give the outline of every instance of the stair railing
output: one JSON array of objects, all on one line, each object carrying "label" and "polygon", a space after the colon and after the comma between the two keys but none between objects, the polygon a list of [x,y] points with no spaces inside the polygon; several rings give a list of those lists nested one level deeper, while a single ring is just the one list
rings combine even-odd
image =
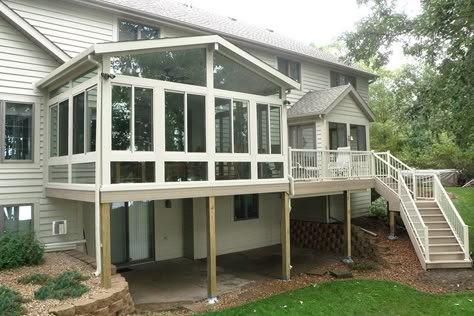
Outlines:
[{"label": "stair railing", "polygon": [[398,183],[399,184],[398,188],[401,204],[402,218],[405,217],[409,225],[408,224],[407,230],[409,229],[414,235],[412,242],[417,245],[418,245],[421,252],[421,255],[417,250],[417,254],[423,256],[425,263],[430,261],[429,242],[429,231],[422,218],[418,208],[407,185],[406,184],[403,176],[400,175]]},{"label": "stair railing", "polygon": [[468,226],[464,222],[443,186],[437,175],[433,175],[432,180],[433,178],[433,195],[439,206],[441,211],[447,220],[450,227],[457,239],[465,255],[465,260],[470,260],[469,255],[469,249]]}]

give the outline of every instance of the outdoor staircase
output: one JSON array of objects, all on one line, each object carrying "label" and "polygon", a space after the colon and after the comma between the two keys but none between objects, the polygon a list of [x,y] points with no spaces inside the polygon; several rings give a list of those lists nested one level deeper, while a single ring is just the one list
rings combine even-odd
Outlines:
[{"label": "outdoor staircase", "polygon": [[375,154],[376,162],[375,167],[379,174],[376,177],[376,191],[384,197],[394,209],[398,209],[422,266],[426,269],[447,268],[469,268],[473,266],[469,251],[468,228],[464,223],[437,176],[433,174],[426,174],[420,175],[414,170],[388,153]]}]

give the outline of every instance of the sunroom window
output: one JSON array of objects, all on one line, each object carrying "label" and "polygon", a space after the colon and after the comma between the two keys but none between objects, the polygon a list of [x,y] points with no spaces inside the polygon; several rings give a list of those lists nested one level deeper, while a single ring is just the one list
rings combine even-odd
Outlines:
[{"label": "sunroom window", "polygon": [[272,106],[265,104],[257,104],[257,111],[258,145],[258,153],[263,154],[281,154],[281,118],[280,107],[276,106]]},{"label": "sunroom window", "polygon": [[69,100],[65,100],[50,107],[50,156],[53,157],[64,156],[68,155],[68,148],[69,140],[68,142],[69,124]]},{"label": "sunroom window", "polygon": [[234,180],[251,179],[251,162],[215,162],[215,176],[216,180]]},{"label": "sunroom window", "polygon": [[94,87],[73,97],[73,154],[81,154],[87,152],[95,152],[96,134],[96,122],[97,100],[97,88]]},{"label": "sunroom window", "polygon": [[119,56],[111,58],[111,69],[113,73],[118,74],[158,80],[201,86],[206,86],[206,49],[202,48],[194,48],[196,49],[176,50],[172,50],[166,51]]},{"label": "sunroom window", "polygon": [[249,153],[248,142],[248,101],[236,100],[221,98],[215,98],[215,131],[216,153]]},{"label": "sunroom window", "polygon": [[183,93],[165,92],[165,127],[166,151],[181,151],[194,152],[206,152],[206,147],[205,111],[205,96]]},{"label": "sunroom window", "polygon": [[350,128],[351,142],[351,150],[354,150],[363,151],[367,150],[366,133],[366,127],[362,125],[352,125],[351,123]]},{"label": "sunroom window", "polygon": [[338,123],[330,122],[329,125],[329,133],[330,149],[332,150],[336,150],[341,147],[346,147],[347,145],[347,124],[343,123]]},{"label": "sunroom window", "polygon": [[[152,113],[153,109],[153,90],[145,88],[117,85],[113,85],[112,90],[112,150],[129,150],[134,147],[134,151],[153,151],[153,117]],[[132,89],[133,91],[133,99],[132,96]]]},{"label": "sunroom window", "polygon": [[33,105],[31,104],[7,102],[0,101],[0,122],[4,122],[4,126],[0,128],[0,162],[5,161],[14,161],[18,160],[23,161],[28,160],[32,160],[33,146]]},{"label": "sunroom window", "polygon": [[147,40],[160,38],[160,28],[144,24],[133,22],[121,20],[118,23],[119,34],[118,39],[120,41]]},{"label": "sunroom window", "polygon": [[218,52],[214,52],[214,86],[216,89],[220,89],[265,96],[278,94],[280,91],[280,87],[272,82],[264,78],[248,68],[240,64],[228,57]]}]

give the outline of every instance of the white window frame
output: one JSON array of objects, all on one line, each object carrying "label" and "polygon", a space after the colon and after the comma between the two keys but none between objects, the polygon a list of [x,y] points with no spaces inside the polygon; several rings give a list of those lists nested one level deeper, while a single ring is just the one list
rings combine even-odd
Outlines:
[{"label": "white window frame", "polygon": [[[36,131],[35,124],[36,119],[35,118],[36,107],[34,102],[24,101],[26,102],[18,101],[13,101],[0,99],[0,164],[32,164],[35,160],[35,153],[36,149],[35,138]],[[31,129],[32,134],[31,145],[31,159],[19,160],[5,160],[5,141],[6,107],[7,102],[8,103],[27,104],[32,106],[31,117],[32,122]]]},{"label": "white window frame", "polygon": [[[283,153],[282,129],[282,107],[279,105],[272,104],[266,103],[257,103],[257,107],[260,105],[266,105],[267,107],[267,134],[268,150],[269,148],[268,153],[259,153],[259,155],[282,155]],[[279,130],[280,136],[279,140],[280,144],[280,153],[274,153],[272,152],[271,133],[272,132],[271,125],[271,107],[278,108],[279,112]],[[257,133],[257,137],[260,139],[259,135]],[[259,123],[260,122],[257,122],[257,127]],[[258,127],[256,132],[258,133]]]},{"label": "white window frame", "polygon": [[0,204],[0,236],[5,232],[4,229],[5,229],[4,224],[4,218],[3,207],[15,207],[30,206],[31,208],[31,231],[29,232],[33,233],[36,231],[35,210],[35,203],[29,202],[25,202],[27,203],[21,202],[23,203],[4,203]]}]

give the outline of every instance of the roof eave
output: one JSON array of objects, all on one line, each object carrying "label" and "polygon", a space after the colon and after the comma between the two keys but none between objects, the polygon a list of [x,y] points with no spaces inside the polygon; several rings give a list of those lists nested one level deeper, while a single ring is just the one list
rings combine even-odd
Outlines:
[{"label": "roof eave", "polygon": [[12,24],[35,43],[51,55],[53,58],[62,63],[68,62],[71,58],[63,51],[41,33],[21,17],[1,0],[0,1],[0,15]]}]

